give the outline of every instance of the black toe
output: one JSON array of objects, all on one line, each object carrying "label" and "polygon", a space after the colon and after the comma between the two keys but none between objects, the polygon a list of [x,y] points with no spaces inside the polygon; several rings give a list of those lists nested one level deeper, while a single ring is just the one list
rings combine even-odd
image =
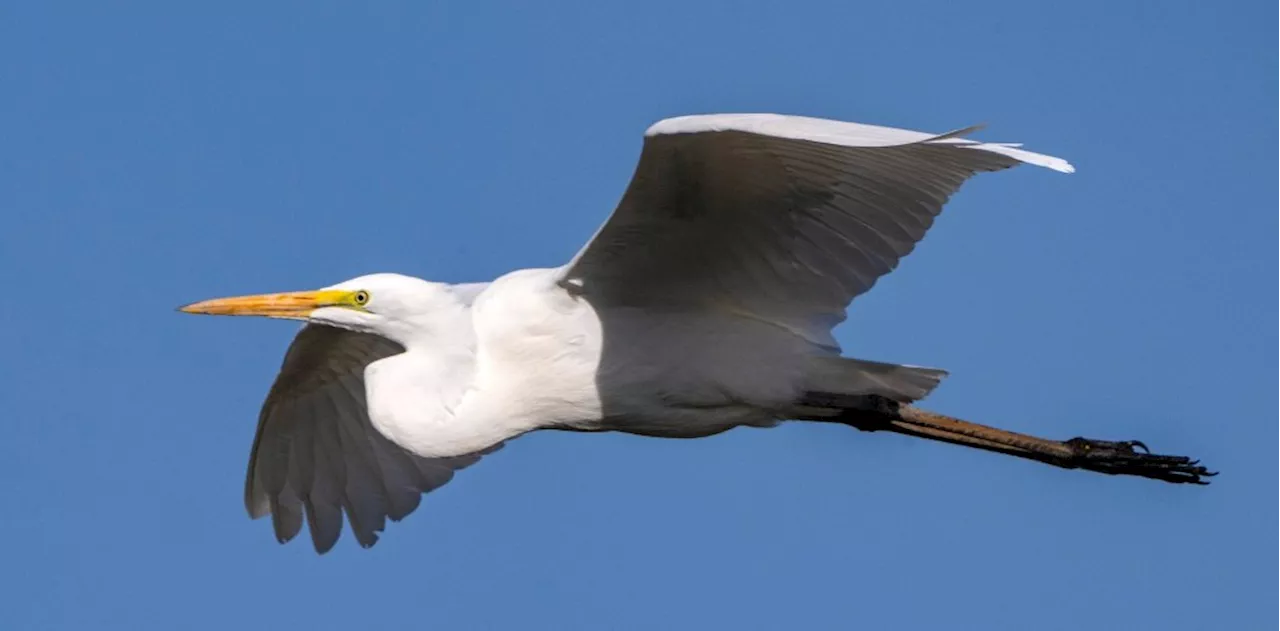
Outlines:
[{"label": "black toe", "polygon": [[1134,475],[1178,483],[1207,484],[1206,478],[1217,474],[1200,465],[1198,461],[1187,457],[1155,454],[1141,441],[1103,441],[1078,437],[1064,442],[1073,451],[1067,465],[1110,474]]}]

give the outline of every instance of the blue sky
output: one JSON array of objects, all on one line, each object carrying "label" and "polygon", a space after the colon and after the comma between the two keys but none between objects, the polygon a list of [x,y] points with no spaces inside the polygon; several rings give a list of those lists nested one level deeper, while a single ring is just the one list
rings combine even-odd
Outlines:
[{"label": "blue sky", "polygon": [[[1276,13],[1268,3],[934,2],[588,3],[536,10],[533,3],[224,3],[197,9],[186,3],[13,3],[0,14],[0,268],[4,433],[0,451],[0,627],[7,629],[443,628],[1024,629],[1269,629],[1276,607],[1276,410],[1271,395],[1275,270]],[[786,112],[937,131],[987,122],[980,139],[1017,142],[1073,161],[1074,176],[1027,168],[981,177],[962,190],[915,254],[853,307],[838,336],[852,355],[950,368],[952,376],[927,403],[931,409],[1051,437],[1141,438],[1159,450],[1196,455],[1224,472],[1210,488],[1188,488],[1058,469],[911,439],[799,424],[690,441],[564,434],[529,435],[461,475],[366,551],[347,537],[322,558],[303,540],[279,547],[266,523],[246,519],[240,487],[259,405],[295,327],[281,322],[180,317],[174,306],[207,296],[316,287],[372,271],[398,271],[445,281],[486,280],[511,269],[565,262],[611,210],[632,172],[645,126],[669,115],[727,111]]]}]

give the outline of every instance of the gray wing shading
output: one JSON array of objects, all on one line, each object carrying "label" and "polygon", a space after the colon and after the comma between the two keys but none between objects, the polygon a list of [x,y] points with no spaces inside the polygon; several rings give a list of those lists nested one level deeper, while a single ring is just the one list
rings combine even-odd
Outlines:
[{"label": "gray wing shading", "polygon": [[417,457],[387,439],[373,427],[367,413],[363,372],[368,363],[403,352],[401,345],[378,336],[311,324],[303,327],[287,351],[281,370],[262,407],[249,462],[245,488],[245,505],[252,519],[271,515],[276,538],[283,544],[298,535],[305,516],[316,551],[325,554],[340,537],[344,513],[360,546],[374,546],[388,518],[396,522],[417,509],[423,493],[439,488],[453,477],[454,472],[476,462],[482,454],[434,459]]},{"label": "gray wing shading", "polygon": [[762,114],[687,116],[661,121],[648,130],[637,169],[615,212],[563,272],[562,282],[595,300],[627,306],[695,305],[727,308],[804,330],[808,337],[829,337],[831,327],[843,320],[848,302],[868,290],[920,241],[951,195],[972,175],[1026,162],[1066,173],[1074,169],[1063,160],[1018,149],[1018,145],[981,143],[962,139],[972,128],[941,135],[802,117]]}]

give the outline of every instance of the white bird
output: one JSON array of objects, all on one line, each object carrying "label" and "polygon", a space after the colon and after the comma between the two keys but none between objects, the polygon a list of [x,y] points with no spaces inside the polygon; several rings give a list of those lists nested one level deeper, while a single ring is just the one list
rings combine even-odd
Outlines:
[{"label": "white bird", "polygon": [[251,517],[271,516],[278,541],[292,540],[306,519],[317,551],[327,552],[339,538],[344,511],[361,546],[373,546],[387,519],[400,520],[416,508],[421,496],[509,440],[534,430],[617,431],[657,437],[702,437],[740,426],[768,427],[787,419],[815,420],[925,437],[1076,468],[1195,483],[1212,474],[1185,457],[1151,455],[1139,441],[1044,440],[921,411],[909,404],[927,395],[947,373],[941,370],[844,358],[832,333],[850,302],[896,266],[924,235],[950,196],[972,175],[1027,163],[1070,174],[1067,161],[1005,145],[964,139],[973,127],[941,135],[795,116],[743,114],[690,116],[663,120],[648,129],[636,173],[614,213],[576,257],[560,268],[517,270],[486,284],[449,285],[395,274],[365,275],[321,290],[207,300],[180,308],[183,312],[305,320],[262,407],[246,479],[245,500]]}]

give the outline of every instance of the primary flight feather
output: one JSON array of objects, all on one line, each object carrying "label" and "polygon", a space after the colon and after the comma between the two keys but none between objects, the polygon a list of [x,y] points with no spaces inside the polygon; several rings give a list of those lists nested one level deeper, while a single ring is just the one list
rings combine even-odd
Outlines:
[{"label": "primary flight feather", "polygon": [[739,426],[767,427],[786,419],[822,421],[926,437],[1074,468],[1146,476],[1173,482],[1199,482],[1210,473],[1184,457],[1151,455],[1139,441],[1045,440],[931,414],[907,405],[927,395],[947,373],[942,370],[843,358],[832,333],[853,298],[867,291],[915,247],[952,194],[972,175],[1027,163],[1070,174],[1068,162],[1007,145],[970,141],[967,129],[941,135],[795,116],[739,114],[679,117],[662,121],[648,129],[636,173],[614,213],[573,260],[560,268],[518,270],[485,284],[449,285],[389,273],[359,277],[321,290],[215,299],[182,307],[189,313],[262,316],[305,320],[262,407],[245,486],[245,503],[252,518],[270,514],[278,541],[292,540],[307,522],[317,552],[327,552],[339,539],[344,513],[359,544],[371,547],[389,519],[400,520],[416,508],[422,496],[510,439],[534,430],[617,431],[660,437],[703,437]]}]

